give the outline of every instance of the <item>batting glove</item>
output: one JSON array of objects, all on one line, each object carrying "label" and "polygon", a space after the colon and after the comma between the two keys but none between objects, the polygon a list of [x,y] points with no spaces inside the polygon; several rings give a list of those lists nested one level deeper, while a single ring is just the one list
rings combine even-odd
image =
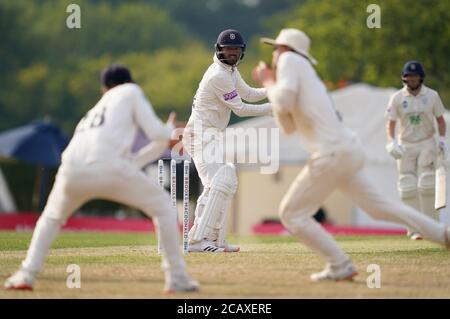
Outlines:
[{"label": "batting glove", "polygon": [[446,160],[447,158],[448,153],[448,149],[446,143],[445,138],[444,136],[440,136],[439,141],[439,150],[441,154],[443,159]]},{"label": "batting glove", "polygon": [[402,158],[404,151],[403,147],[397,143],[397,142],[395,139],[386,145],[386,149],[389,154],[395,159],[397,160]]}]

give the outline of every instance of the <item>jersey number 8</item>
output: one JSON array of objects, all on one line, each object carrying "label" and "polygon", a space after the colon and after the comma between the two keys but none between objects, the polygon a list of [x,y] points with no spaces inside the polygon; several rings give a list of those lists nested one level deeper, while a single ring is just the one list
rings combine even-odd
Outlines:
[{"label": "jersey number 8", "polygon": [[101,109],[101,111],[96,113],[91,116],[90,112],[89,112],[83,117],[78,126],[76,130],[76,134],[77,133],[87,130],[86,129],[99,127],[103,125],[105,121],[106,106]]}]

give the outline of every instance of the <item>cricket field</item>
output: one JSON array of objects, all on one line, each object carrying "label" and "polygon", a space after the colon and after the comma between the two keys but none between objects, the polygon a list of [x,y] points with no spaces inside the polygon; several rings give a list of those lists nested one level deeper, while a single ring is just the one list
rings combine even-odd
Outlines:
[{"label": "cricket field", "polygon": [[[189,273],[202,284],[201,291],[197,293],[167,296],[162,294],[164,280],[154,234],[136,233],[79,233],[63,232],[55,242],[46,261],[44,269],[38,278],[34,291],[10,291],[0,288],[0,298],[212,298],[420,298],[450,298],[450,252],[435,244],[425,241],[412,241],[403,236],[336,236],[338,242],[353,259],[359,272],[353,282],[326,282],[316,283],[308,281],[310,273],[321,270],[325,264],[317,256],[289,236],[266,236],[230,237],[230,243],[241,245],[241,253],[208,254],[192,253],[186,257]],[[0,281],[2,285],[5,279],[17,269],[25,255],[32,233],[22,232],[0,232]],[[79,265],[80,288],[68,288],[67,282],[72,273],[71,264]]]}]

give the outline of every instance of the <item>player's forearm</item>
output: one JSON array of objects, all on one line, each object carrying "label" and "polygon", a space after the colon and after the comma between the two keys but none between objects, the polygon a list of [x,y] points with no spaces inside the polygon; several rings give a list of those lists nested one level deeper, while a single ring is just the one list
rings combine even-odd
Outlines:
[{"label": "player's forearm", "polygon": [[272,111],[272,107],[270,103],[258,104],[250,104],[242,103],[240,106],[232,109],[234,113],[240,117],[249,116],[260,116],[271,115]]},{"label": "player's forearm", "polygon": [[267,89],[265,88],[254,88],[249,86],[243,79],[239,77],[239,79],[236,84],[236,88],[238,92],[242,99],[248,102],[257,102],[267,98]]},{"label": "player's forearm", "polygon": [[174,128],[173,125],[169,126],[163,123],[157,116],[154,111],[152,106],[143,94],[136,97],[135,110],[134,118],[138,125],[149,139],[153,141],[168,141],[171,139],[171,135]]},{"label": "player's forearm", "polygon": [[132,160],[138,167],[142,168],[160,158],[167,148],[169,144],[169,140],[157,140],[151,142],[147,145],[138,151],[138,153],[133,156]]},{"label": "player's forearm", "polygon": [[238,92],[242,99],[248,102],[257,102],[267,98],[267,90],[264,88],[255,88],[247,87],[246,91],[241,92],[239,89]]},{"label": "player's forearm", "polygon": [[395,135],[396,121],[393,121],[389,120],[387,124],[387,134],[388,140],[393,140],[395,139]]},{"label": "player's forearm", "polygon": [[142,125],[141,127],[145,134],[150,140],[154,141],[158,141],[167,142],[171,139],[172,129],[165,125],[160,122],[161,123],[155,124],[157,123],[153,123],[153,125]]},{"label": "player's forearm", "polygon": [[145,134],[147,138],[153,141],[159,141],[166,142],[171,139],[172,132],[175,128],[172,124],[168,125],[163,123],[156,115],[152,108],[143,106],[139,109],[135,118],[136,118],[139,126]]},{"label": "player's forearm", "polygon": [[441,136],[445,137],[446,133],[446,124],[445,120],[443,116],[441,116],[437,118],[437,123],[439,136]]}]

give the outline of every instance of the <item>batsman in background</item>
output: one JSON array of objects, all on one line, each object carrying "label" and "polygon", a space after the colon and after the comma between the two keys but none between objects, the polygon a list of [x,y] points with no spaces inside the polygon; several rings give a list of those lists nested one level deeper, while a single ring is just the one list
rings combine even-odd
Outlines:
[{"label": "batsman in background", "polygon": [[[103,199],[115,201],[137,208],[155,221],[163,247],[162,266],[165,272],[165,293],[198,290],[199,285],[188,276],[185,263],[180,251],[178,226],[176,220],[176,213],[171,203],[169,194],[143,172],[137,163],[145,163],[153,156],[159,157],[167,146],[174,128],[175,114],[171,114],[166,126],[158,119],[140,87],[134,83],[128,69],[121,65],[114,64],[109,66],[102,72],[101,80],[103,95],[99,101],[78,123],[73,137],[62,156],[62,163],[57,173],[54,185],[45,208],[36,225],[27,255],[19,271],[6,280],[5,287],[9,289],[32,289],[35,278],[42,268],[50,247],[59,232],[61,227],[76,209],[92,199]],[[138,129],[142,130],[155,144],[146,148],[153,154],[142,152],[133,158],[131,154],[131,148]]]},{"label": "batsman in background", "polygon": [[[192,112],[183,134],[183,145],[193,160],[204,188],[197,201],[194,224],[189,233],[189,252],[238,252],[240,248],[229,244],[225,241],[226,234],[227,212],[237,187],[237,179],[234,165],[226,162],[222,137],[229,122],[232,110],[237,116],[258,116],[271,114],[271,105],[268,103],[257,105],[248,104],[241,101],[256,102],[267,98],[266,89],[262,88],[257,89],[249,87],[242,78],[237,68],[238,63],[243,59],[246,46],[241,35],[237,30],[227,29],[219,34],[215,47],[214,61],[206,71],[200,83],[193,102]],[[206,154],[218,153],[220,158],[219,163],[205,157]],[[209,134],[202,134],[208,130]]]},{"label": "batsman in background", "polygon": [[305,148],[311,155],[309,161],[296,178],[280,204],[279,213],[283,224],[291,233],[326,260],[328,266],[322,271],[311,275],[312,280],[347,280],[353,278],[357,273],[349,256],[341,249],[333,238],[313,217],[326,198],[336,189],[343,191],[351,198],[366,212],[376,218],[404,224],[419,230],[427,238],[450,248],[450,228],[429,218],[412,208],[398,201],[387,199],[373,186],[364,169],[364,151],[354,133],[344,126],[334,108],[325,86],[311,65],[317,62],[309,53],[310,40],[305,33],[296,29],[283,29],[275,40],[263,38],[263,42],[274,45],[272,68],[262,62],[254,69],[253,74],[256,81],[268,89],[268,96],[273,106],[273,112],[278,123],[287,134],[296,133]]},{"label": "batsman in background", "polygon": [[[392,95],[386,111],[388,144],[386,148],[389,153],[397,162],[399,175],[398,180],[398,189],[400,197],[404,203],[434,219],[439,221],[439,212],[435,210],[435,171],[440,161],[444,162],[447,155],[447,148],[445,139],[446,125],[443,115],[445,110],[438,93],[424,85],[425,72],[421,64],[416,61],[409,61],[404,66],[402,74],[403,88]],[[408,236],[414,240],[422,239],[422,235],[416,228],[408,228]],[[400,125],[397,137],[396,132],[397,121]],[[438,136],[437,137],[435,121],[436,119]]]}]

